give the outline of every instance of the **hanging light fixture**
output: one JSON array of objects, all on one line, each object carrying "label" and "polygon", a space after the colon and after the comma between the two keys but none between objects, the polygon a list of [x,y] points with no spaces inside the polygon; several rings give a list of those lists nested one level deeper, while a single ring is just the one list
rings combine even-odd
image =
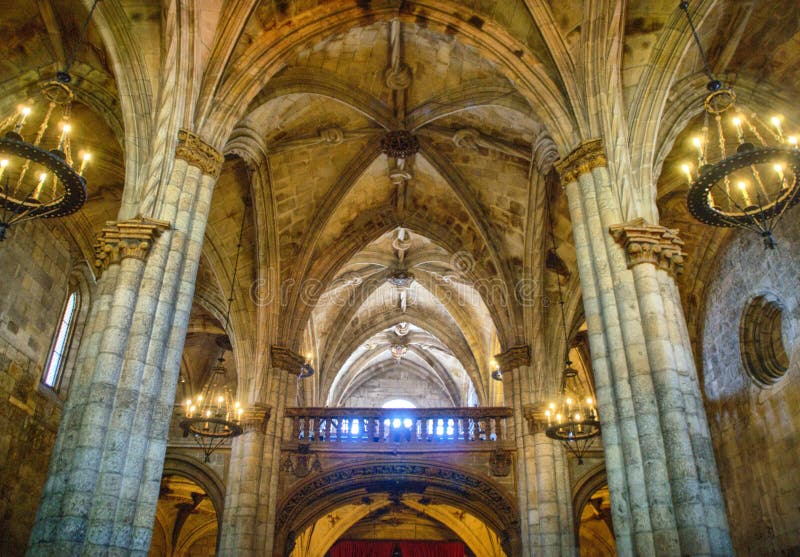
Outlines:
[{"label": "hanging light fixture", "polygon": [[[563,333],[566,353],[565,366],[562,373],[558,400],[549,403],[545,413],[547,424],[545,432],[548,437],[561,442],[565,449],[577,458],[578,464],[582,464],[584,455],[600,432],[600,424],[593,398],[581,381],[578,371],[573,367],[569,357],[570,348],[569,344],[561,283],[561,275],[556,274]],[[552,218],[550,224],[551,249],[557,254]]]},{"label": "hanging light fixture", "polygon": [[782,115],[774,115],[766,119],[738,103],[733,89],[723,85],[712,72],[689,11],[689,1],[682,1],[679,6],[686,16],[709,79],[704,105],[705,118],[701,134],[690,139],[697,155],[696,164],[684,163],[681,168],[690,185],[687,200],[689,210],[694,217],[705,224],[721,227],[738,227],[754,231],[762,237],[765,248],[773,249],[777,246],[772,233],[788,209],[800,201],[800,154],[797,137],[784,132]]},{"label": "hanging light fixture", "polygon": [[[38,218],[53,218],[67,216],[79,210],[86,201],[86,184],[83,174],[90,159],[90,153],[79,151],[81,162],[74,161],[70,135],[72,131],[70,120],[72,103],[74,95],[70,87],[71,77],[68,71],[74,61],[77,49],[83,42],[92,15],[99,0],[95,0],[84,23],[78,40],[63,69],[56,74],[56,79],[45,83],[40,90],[40,98],[33,104],[22,103],[17,108],[17,112],[0,121],[0,241],[4,240],[10,226]],[[50,126],[58,113],[58,125]]]},{"label": "hanging light fixture", "polygon": [[491,373],[491,378],[496,381],[503,381],[503,373],[498,362],[493,358],[490,363],[490,367],[494,369]]},{"label": "hanging light fixture", "polygon": [[[220,349],[219,357],[207,382],[196,396],[186,399],[184,403],[184,418],[180,423],[184,437],[191,435],[204,451],[204,461],[208,462],[211,454],[226,440],[243,434],[241,423],[243,409],[238,401],[234,400],[228,385],[223,355],[232,348],[229,338],[225,335],[217,338],[217,345]],[[244,230],[245,214],[249,203],[245,203],[245,212],[242,216],[235,260],[227,306],[224,329],[228,329],[231,307],[234,297],[234,290]]]}]

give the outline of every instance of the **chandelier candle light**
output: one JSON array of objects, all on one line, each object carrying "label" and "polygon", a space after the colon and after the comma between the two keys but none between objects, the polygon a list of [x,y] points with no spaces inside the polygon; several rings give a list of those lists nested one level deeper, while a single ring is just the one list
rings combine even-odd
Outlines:
[{"label": "chandelier candle light", "polygon": [[[205,456],[204,461],[208,462],[211,454],[227,439],[239,436],[244,432],[241,424],[243,409],[238,401],[234,400],[227,383],[223,354],[233,349],[228,336],[222,336],[217,338],[217,345],[220,349],[220,355],[208,381],[199,394],[194,397],[187,398],[184,403],[184,416],[180,424],[184,437],[191,435],[203,450]],[[225,331],[229,328],[231,307],[234,297],[234,290],[243,235],[246,211],[249,205],[246,201],[241,223],[225,319]]]},{"label": "chandelier candle light", "polygon": [[[71,78],[69,72],[78,47],[82,44],[90,19],[99,0],[95,0],[85,21],[78,41],[72,51],[63,70],[57,72],[56,79],[45,83],[40,90],[41,102],[18,105],[16,113],[0,121],[0,241],[5,240],[9,226],[38,218],[53,218],[67,216],[79,210],[87,200],[86,183],[83,175],[91,156],[88,152],[80,151],[79,161],[73,161],[70,135],[73,131],[70,119],[74,94],[69,85]],[[60,113],[58,125],[50,125],[56,112]]]},{"label": "chandelier candle light", "polygon": [[[566,353],[565,366],[561,376],[560,397],[554,402],[550,402],[545,411],[547,426],[545,432],[548,437],[561,442],[564,447],[577,458],[578,464],[582,464],[584,455],[600,432],[600,424],[594,401],[582,383],[578,371],[573,367],[569,357],[570,348],[566,324],[563,295],[560,275],[556,273],[563,332]],[[552,218],[550,218],[550,234],[553,253],[557,255]]]},{"label": "chandelier candle light", "polygon": [[712,73],[689,11],[689,1],[682,1],[679,6],[686,16],[709,79],[704,105],[705,118],[701,134],[691,138],[692,147],[696,154],[696,162],[685,162],[680,167],[690,185],[687,200],[689,210],[695,218],[706,224],[721,227],[738,227],[754,231],[762,237],[766,249],[776,248],[773,232],[786,211],[800,200],[800,153],[797,136],[786,133],[783,127],[784,118],[778,114],[765,118],[737,103],[737,98],[732,88],[724,86]]}]

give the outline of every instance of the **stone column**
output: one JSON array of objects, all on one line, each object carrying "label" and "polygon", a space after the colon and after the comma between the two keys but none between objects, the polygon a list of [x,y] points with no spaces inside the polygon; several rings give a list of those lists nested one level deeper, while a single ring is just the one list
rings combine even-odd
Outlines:
[{"label": "stone column", "polygon": [[622,555],[732,555],[732,549],[706,422],[698,416],[702,409],[698,383],[673,274],[679,272],[684,256],[676,231],[638,220],[622,224],[622,212],[612,189],[601,140],[586,142],[557,166],[568,197],[591,349],[618,552]]},{"label": "stone column", "polygon": [[568,557],[575,554],[576,550],[567,465],[563,451],[537,427],[529,417],[531,387],[527,377],[532,372],[529,346],[515,346],[501,354],[496,355],[495,359],[503,370],[515,370],[511,373],[506,373],[505,377],[511,379],[511,393],[513,397],[515,436],[517,451],[517,477],[521,524],[522,556],[537,556]]},{"label": "stone column", "polygon": [[141,218],[111,223],[102,231],[95,247],[97,271],[102,272],[87,328],[88,341],[81,344],[69,396],[63,416],[28,551],[28,555],[147,555],[150,543],[166,443],[168,425],[173,406],[179,366],[213,187],[223,160],[220,154],[188,131],[180,131],[172,173],[166,184],[156,218]]},{"label": "stone column", "polygon": [[219,554],[232,557],[261,556],[272,555],[274,541],[279,481],[281,444],[283,440],[285,408],[289,394],[289,382],[293,381],[305,359],[285,347],[271,346],[271,364],[266,382],[265,403],[270,409],[271,416],[262,430],[252,431],[233,440],[228,480],[226,484],[226,498],[219,550]]}]

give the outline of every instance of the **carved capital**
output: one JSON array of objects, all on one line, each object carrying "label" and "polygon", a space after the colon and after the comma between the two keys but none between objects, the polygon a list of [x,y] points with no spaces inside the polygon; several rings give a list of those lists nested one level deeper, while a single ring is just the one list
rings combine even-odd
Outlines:
[{"label": "carved capital", "polygon": [[195,134],[187,130],[181,129],[178,133],[178,143],[175,154],[176,158],[184,160],[190,165],[200,168],[203,173],[212,176],[216,176],[219,174],[224,158],[222,154],[208,144]]},{"label": "carved capital", "polygon": [[257,404],[247,409],[246,409],[242,416],[241,423],[245,433],[255,432],[266,433],[266,427],[271,415],[271,407],[261,404]]},{"label": "carved capital", "polygon": [[566,187],[569,183],[576,182],[581,175],[589,173],[596,168],[607,166],[607,160],[601,139],[595,139],[583,143],[579,146],[563,160],[556,163],[555,167],[561,178],[562,187]]},{"label": "carved capital", "polygon": [[142,217],[138,217],[125,221],[108,221],[105,226],[98,235],[94,245],[95,258],[94,265],[100,274],[111,265],[120,263],[122,259],[130,257],[146,260],[153,243],[164,230],[171,228],[168,222]]},{"label": "carved capital", "polygon": [[660,267],[674,276],[681,274],[686,255],[682,250],[683,242],[678,236],[678,230],[646,223],[641,217],[623,224],[611,226],[608,230],[617,243],[624,249],[627,260],[628,268],[644,263],[651,263]]},{"label": "carved capital", "polygon": [[305,363],[305,358],[288,348],[283,346],[271,345],[271,351],[272,367],[284,370],[291,373],[299,373],[302,365]]},{"label": "carved capital", "polygon": [[528,424],[529,434],[544,433],[547,427],[547,420],[545,414],[546,404],[530,404],[523,407],[523,414]]},{"label": "carved capital", "polygon": [[530,365],[530,351],[529,346],[526,344],[514,346],[503,352],[494,356],[494,357],[500,368],[504,372],[509,372],[514,370],[521,366],[525,366]]}]

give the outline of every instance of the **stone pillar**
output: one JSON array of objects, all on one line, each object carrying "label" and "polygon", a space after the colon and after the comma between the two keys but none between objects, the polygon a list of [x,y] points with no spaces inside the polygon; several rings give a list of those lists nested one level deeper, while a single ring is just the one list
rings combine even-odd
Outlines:
[{"label": "stone pillar", "polygon": [[27,555],[146,555],[149,548],[178,373],[212,190],[223,161],[222,155],[189,132],[180,131],[172,173],[166,184],[155,219],[143,218],[111,223],[102,231],[95,246],[97,271],[102,272],[87,327],[88,341],[81,343],[72,385],[59,430]]},{"label": "stone pillar", "polygon": [[270,352],[271,360],[264,397],[271,414],[262,429],[252,430],[233,440],[228,479],[226,483],[226,499],[218,554],[232,557],[261,556],[272,555],[274,541],[279,481],[281,444],[283,440],[285,408],[289,394],[289,384],[300,371],[300,367],[305,361],[303,357],[284,347],[272,346]]},{"label": "stone pillar", "polygon": [[574,555],[576,550],[567,464],[563,451],[530,420],[527,411],[530,407],[531,389],[527,376],[532,372],[529,346],[515,346],[501,354],[496,355],[495,359],[503,370],[515,370],[503,376],[511,380],[511,393],[513,397],[515,437],[517,450],[517,478],[521,525],[522,555],[530,557],[537,556],[568,557]]},{"label": "stone pillar", "polygon": [[618,553],[622,555],[732,555],[732,549],[707,427],[702,408],[697,376],[673,275],[679,271],[684,258],[677,232],[639,220],[622,224],[622,211],[612,189],[601,140],[584,143],[557,166],[568,197],[590,343]]}]

